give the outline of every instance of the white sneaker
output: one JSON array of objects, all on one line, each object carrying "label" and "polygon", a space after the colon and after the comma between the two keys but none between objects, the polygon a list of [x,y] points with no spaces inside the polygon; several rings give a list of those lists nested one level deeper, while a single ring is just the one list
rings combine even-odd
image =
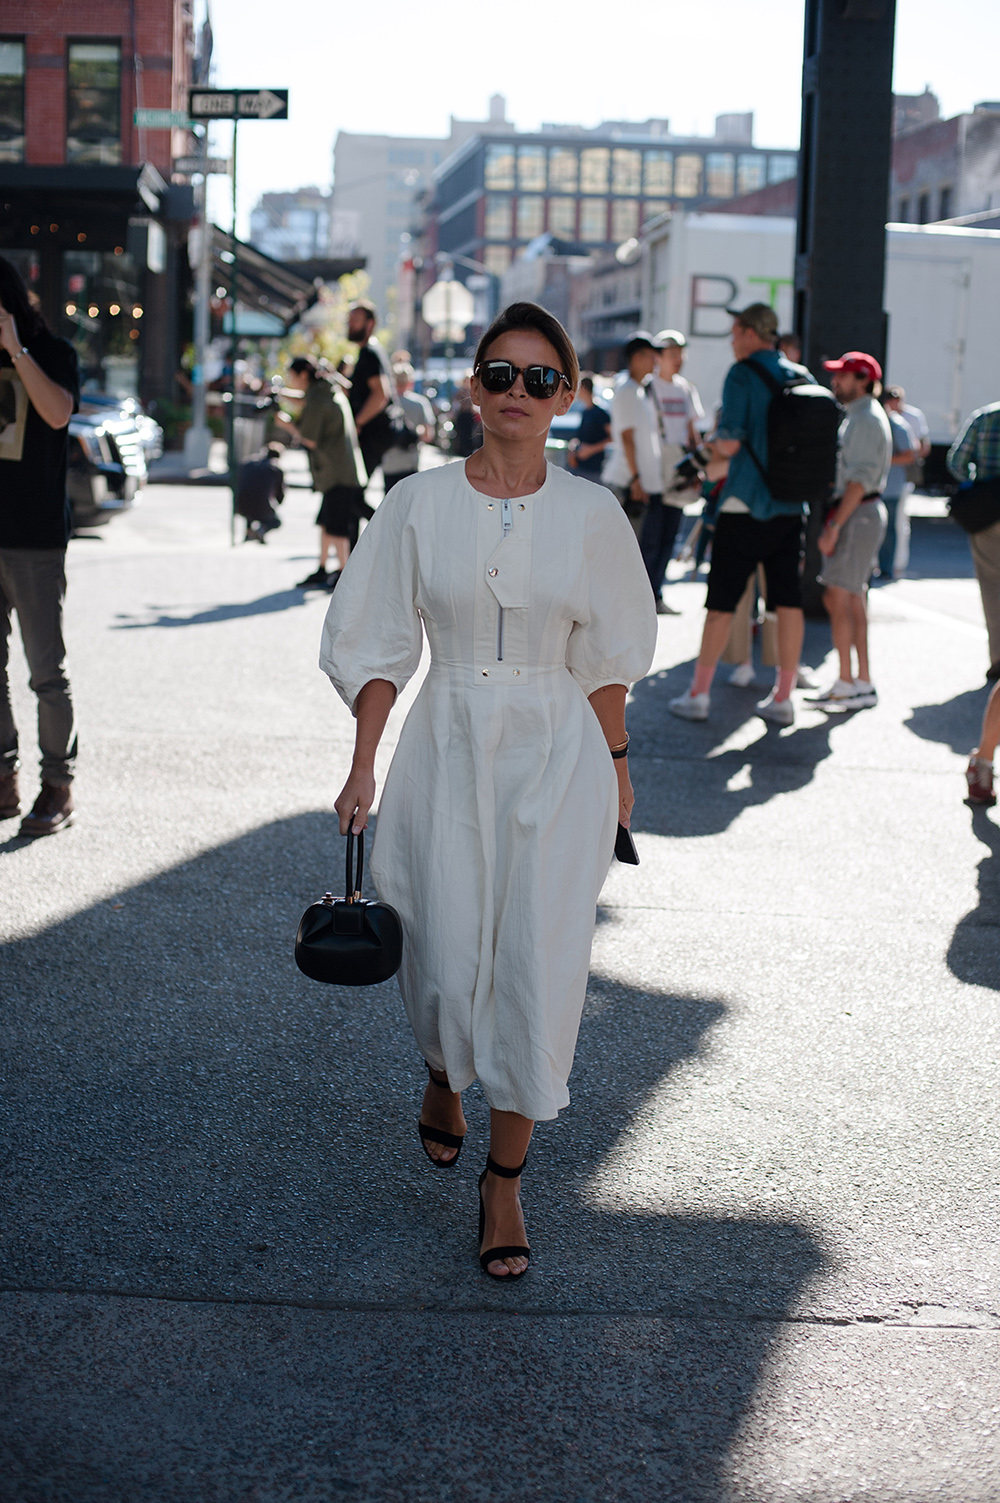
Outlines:
[{"label": "white sneaker", "polygon": [[736,666],[730,675],[728,680],[731,685],[742,688],[748,687],[755,682],[755,670],[752,663],[746,662]]},{"label": "white sneaker", "polygon": [[845,703],[844,707],[851,709],[869,708],[876,707],[878,702],[877,691],[872,683],[860,680],[855,680],[853,697]]},{"label": "white sneaker", "polygon": [[856,687],[853,681],[848,681],[838,678],[829,689],[818,694],[807,697],[807,703],[814,704],[823,708],[838,709],[847,707],[849,700],[853,699],[856,693]]},{"label": "white sneaker", "polygon": [[697,694],[688,693],[671,700],[668,704],[668,708],[674,715],[686,720],[695,721],[706,721],[708,717],[710,704],[710,698],[707,693]]},{"label": "white sneaker", "polygon": [[799,689],[817,690],[819,686],[818,681],[811,670],[800,665],[798,669],[795,687]]},{"label": "white sneaker", "polygon": [[765,699],[756,705],[756,714],[765,721],[778,725],[789,726],[794,724],[795,716],[794,706],[790,698],[779,700],[775,698],[775,693],[773,690]]}]

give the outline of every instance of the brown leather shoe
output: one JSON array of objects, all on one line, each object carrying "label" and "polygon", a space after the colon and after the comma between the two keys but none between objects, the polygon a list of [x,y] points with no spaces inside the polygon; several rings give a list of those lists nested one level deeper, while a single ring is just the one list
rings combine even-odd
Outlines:
[{"label": "brown leather shoe", "polygon": [[0,820],[16,817],[20,814],[19,791],[17,771],[0,775]]},{"label": "brown leather shoe", "polygon": [[32,838],[54,834],[72,824],[74,809],[70,787],[50,784],[43,781],[40,792],[30,813],[23,819],[19,832],[19,836]]}]

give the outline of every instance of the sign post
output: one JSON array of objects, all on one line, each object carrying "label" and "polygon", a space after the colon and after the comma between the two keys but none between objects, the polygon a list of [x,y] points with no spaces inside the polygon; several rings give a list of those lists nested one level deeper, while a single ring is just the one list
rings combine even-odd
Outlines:
[{"label": "sign post", "polygon": [[[286,120],[288,116],[288,90],[263,88],[255,90],[192,88],[188,90],[188,107],[192,121],[206,124],[205,147],[207,155],[207,123],[213,120],[228,119],[233,121],[231,165],[232,211],[230,246],[231,265],[229,278],[231,331],[230,348],[231,377],[226,428],[229,471],[233,497],[231,542],[236,543],[236,503],[238,466],[235,448],[235,425],[237,392],[236,369],[238,346],[236,307],[238,283],[237,198],[237,136],[239,120]],[[209,234],[206,214],[204,231]]]}]

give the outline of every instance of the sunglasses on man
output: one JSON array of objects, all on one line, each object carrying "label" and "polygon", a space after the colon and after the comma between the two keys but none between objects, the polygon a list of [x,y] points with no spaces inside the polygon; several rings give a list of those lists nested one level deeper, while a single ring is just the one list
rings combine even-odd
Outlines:
[{"label": "sunglasses on man", "polygon": [[547,400],[557,395],[562,382],[570,389],[570,383],[565,374],[551,367],[536,364],[521,368],[505,360],[488,360],[477,366],[474,373],[486,390],[493,394],[502,394],[512,389],[519,375],[523,378],[524,389],[529,396],[538,400]]}]

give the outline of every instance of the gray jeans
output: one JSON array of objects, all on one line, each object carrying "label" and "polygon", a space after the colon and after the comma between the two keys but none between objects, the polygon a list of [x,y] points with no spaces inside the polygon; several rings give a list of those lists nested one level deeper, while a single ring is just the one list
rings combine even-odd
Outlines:
[{"label": "gray jeans", "polygon": [[12,612],[16,611],[32,689],[38,700],[38,737],[41,754],[41,775],[44,782],[67,787],[72,781],[77,742],[74,712],[65,662],[66,654],[63,636],[63,603],[66,595],[65,550],[0,549],[0,773],[10,773],[18,767],[18,738],[10,700],[8,668]]}]

